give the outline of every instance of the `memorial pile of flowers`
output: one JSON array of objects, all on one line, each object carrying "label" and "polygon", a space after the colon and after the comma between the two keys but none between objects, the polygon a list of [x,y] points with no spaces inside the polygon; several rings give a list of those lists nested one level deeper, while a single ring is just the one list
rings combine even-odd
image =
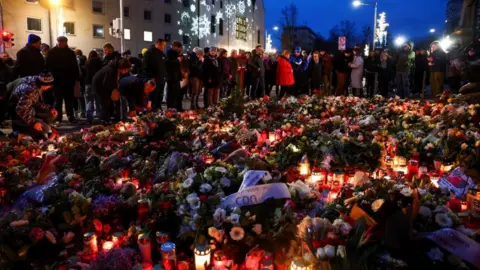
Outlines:
[{"label": "memorial pile of flowers", "polygon": [[267,97],[245,103],[237,93],[216,107],[200,112],[152,112],[128,122],[106,127],[96,126],[61,137],[55,141],[0,141],[0,268],[5,269],[203,269],[342,269],[371,268],[390,269],[430,267],[437,269],[479,269],[480,192],[477,188],[480,164],[480,104],[468,105],[453,97],[444,97],[436,102],[397,99],[315,96],[272,100]]}]

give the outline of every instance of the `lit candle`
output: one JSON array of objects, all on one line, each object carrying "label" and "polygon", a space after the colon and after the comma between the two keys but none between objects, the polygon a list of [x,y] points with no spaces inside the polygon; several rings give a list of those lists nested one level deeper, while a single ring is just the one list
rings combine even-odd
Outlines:
[{"label": "lit candle", "polygon": [[455,164],[447,162],[443,162],[440,167],[440,172],[441,174],[450,172],[453,168],[453,165]]},{"label": "lit candle", "polygon": [[296,258],[293,260],[292,261],[290,269],[293,270],[309,270],[310,268],[310,266],[301,258]]},{"label": "lit candle", "polygon": [[215,160],[215,158],[214,157],[210,155],[206,155],[204,158],[204,162],[209,165],[213,163]]},{"label": "lit candle", "polygon": [[96,236],[94,232],[89,232],[84,234],[84,249],[88,252],[94,254],[96,254],[98,251],[97,240]]},{"label": "lit candle", "polygon": [[142,220],[146,218],[149,212],[149,201],[146,199],[140,199],[142,200],[138,200],[138,205],[137,207],[138,217],[141,221]]},{"label": "lit candle", "polygon": [[223,252],[219,250],[214,253],[214,257],[213,264],[215,268],[215,270],[227,270],[227,264],[228,262],[226,257]]},{"label": "lit candle", "polygon": [[276,133],[277,132],[271,131],[269,133],[269,141],[273,143],[274,142],[275,142],[277,138]]},{"label": "lit candle", "polygon": [[395,156],[393,161],[393,165],[396,166],[403,166],[407,165],[407,161],[406,158],[399,156]]},{"label": "lit candle", "polygon": [[138,244],[142,258],[142,263],[145,265],[151,265],[152,263],[151,250],[151,245],[150,241],[149,236],[148,234],[139,234],[138,239]]},{"label": "lit candle", "polygon": [[117,232],[113,234],[112,239],[113,242],[115,247],[116,247],[120,246],[122,241],[123,241],[123,233],[121,232]]},{"label": "lit candle", "polygon": [[299,169],[300,175],[304,176],[308,176],[310,173],[310,164],[307,155],[304,155],[299,165]]},{"label": "lit candle", "polygon": [[325,177],[324,176],[323,172],[317,167],[314,167],[312,171],[311,180],[313,183],[322,182],[323,182]]},{"label": "lit candle", "polygon": [[108,251],[112,249],[114,246],[114,242],[112,241],[106,241],[104,242],[102,247],[104,251]]},{"label": "lit candle", "polygon": [[438,185],[439,177],[437,173],[432,173],[430,177],[430,180],[433,185],[437,188],[439,188],[439,183]]},{"label": "lit candle", "polygon": [[54,151],[55,150],[55,146],[53,144],[49,144],[47,149],[50,153],[50,151]]},{"label": "lit candle", "polygon": [[334,173],[334,175],[331,188],[335,190],[339,190],[343,185],[344,179],[344,174],[342,172],[338,171]]},{"label": "lit candle", "polygon": [[409,160],[408,165],[408,174],[413,176],[414,175],[418,174],[419,168],[419,166],[418,161],[414,160]]},{"label": "lit candle", "polygon": [[461,212],[463,212],[467,210],[468,208],[468,206],[467,202],[461,202]]},{"label": "lit candle", "polygon": [[206,245],[196,245],[195,250],[194,248],[195,262],[195,269],[197,270],[206,269],[210,265],[211,253],[210,247]]},{"label": "lit candle", "polygon": [[165,242],[161,247],[162,264],[165,269],[166,270],[174,270],[176,266],[176,247],[174,243],[170,242]]}]

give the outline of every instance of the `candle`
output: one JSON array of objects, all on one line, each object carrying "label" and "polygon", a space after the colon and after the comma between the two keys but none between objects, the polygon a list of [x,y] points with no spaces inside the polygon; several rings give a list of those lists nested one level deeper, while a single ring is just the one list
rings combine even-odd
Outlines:
[{"label": "candle", "polygon": [[292,270],[309,270],[310,268],[310,266],[306,263],[304,262],[302,258],[295,258],[292,262],[290,268]]},{"label": "candle", "polygon": [[399,156],[395,156],[393,160],[393,165],[396,166],[403,166],[407,165],[407,161],[406,158]]},{"label": "candle", "polygon": [[453,165],[455,164],[447,162],[443,162],[440,167],[440,172],[441,174],[450,172],[453,168]]},{"label": "candle", "polygon": [[150,239],[148,234],[143,234],[143,233],[138,235],[138,244],[142,258],[142,264],[147,265],[151,265],[152,263],[151,250],[151,246]]},{"label": "candle", "polygon": [[418,170],[417,177],[420,178],[424,175],[429,173],[428,172],[428,171],[427,167],[421,166],[420,166]]},{"label": "candle", "polygon": [[84,249],[85,249],[87,253],[96,254],[98,251],[97,240],[96,236],[94,232],[89,232],[84,234]]},{"label": "candle", "polygon": [[332,184],[331,188],[334,190],[338,190],[343,186],[344,178],[344,174],[342,172],[338,171],[334,173]]},{"label": "candle", "polygon": [[104,242],[102,247],[104,251],[108,251],[112,249],[114,246],[114,242],[112,241],[106,241]]},{"label": "candle", "polygon": [[439,183],[438,185],[439,177],[437,173],[432,173],[430,177],[430,180],[433,185],[437,188],[439,188]]},{"label": "candle", "polygon": [[299,165],[299,169],[300,175],[304,176],[308,176],[310,173],[310,164],[307,155],[304,155]]},{"label": "candle", "polygon": [[323,172],[318,167],[314,167],[312,171],[311,180],[314,183],[319,182],[323,182],[325,178]]},{"label": "candle", "polygon": [[123,240],[123,233],[121,232],[117,232],[113,234],[112,239],[113,242],[115,247],[116,247],[120,246]]},{"label": "candle", "polygon": [[50,153],[50,151],[54,151],[55,150],[55,146],[53,144],[49,144],[47,149]]},{"label": "candle", "polygon": [[206,269],[210,265],[211,253],[210,247],[206,245],[196,245],[195,250],[194,248],[195,262],[195,269],[197,270]]},{"label": "candle", "polygon": [[225,256],[223,251],[219,250],[214,253],[214,255],[213,264],[215,268],[215,270],[227,270],[228,262],[226,256]]},{"label": "candle", "polygon": [[414,160],[409,160],[408,165],[408,174],[413,176],[414,175],[418,174],[419,168],[418,161]]},{"label": "candle", "polygon": [[467,211],[468,207],[468,206],[467,202],[461,202],[461,212]]},{"label": "candle", "polygon": [[166,270],[174,270],[176,266],[176,247],[174,243],[170,242],[165,242],[161,247],[162,264],[165,269]]}]

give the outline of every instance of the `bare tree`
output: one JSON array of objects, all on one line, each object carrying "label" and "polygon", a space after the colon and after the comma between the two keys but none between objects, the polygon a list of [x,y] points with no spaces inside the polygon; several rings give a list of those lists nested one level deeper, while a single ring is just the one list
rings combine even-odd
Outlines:
[{"label": "bare tree", "polygon": [[298,11],[297,6],[292,3],[282,8],[281,13],[280,21],[279,23],[282,29],[281,37],[280,37],[282,44],[283,49],[293,49],[295,37],[294,39],[295,28],[297,27]]},{"label": "bare tree", "polygon": [[335,25],[330,31],[330,35],[329,40],[332,42],[337,42],[339,37],[343,36],[346,37],[347,44],[349,47],[354,44],[355,44],[357,38],[356,33],[356,26],[354,22],[347,20],[342,20],[339,24]]}]

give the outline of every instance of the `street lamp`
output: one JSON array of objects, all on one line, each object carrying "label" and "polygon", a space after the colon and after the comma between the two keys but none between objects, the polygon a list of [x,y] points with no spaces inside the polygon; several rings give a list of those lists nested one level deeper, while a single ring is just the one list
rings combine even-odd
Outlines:
[{"label": "street lamp", "polygon": [[375,50],[375,38],[377,23],[377,15],[378,3],[377,1],[369,2],[363,2],[359,0],[356,0],[352,2],[352,5],[357,8],[363,5],[373,5],[374,7],[374,20],[373,29],[372,46],[372,50]]},{"label": "street lamp", "polygon": [[405,44],[406,40],[406,38],[402,36],[400,36],[396,38],[395,41],[395,45],[398,47],[403,46],[401,45]]},{"label": "street lamp", "polygon": [[279,29],[279,27],[278,26],[274,26],[273,29],[274,31],[278,31]]},{"label": "street lamp", "polygon": [[435,33],[436,31],[437,30],[433,28],[428,31],[431,33]]}]

